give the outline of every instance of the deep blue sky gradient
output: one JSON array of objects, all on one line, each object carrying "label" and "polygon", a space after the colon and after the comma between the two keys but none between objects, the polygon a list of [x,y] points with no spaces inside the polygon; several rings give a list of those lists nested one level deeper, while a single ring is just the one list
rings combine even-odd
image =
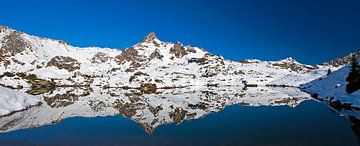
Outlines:
[{"label": "deep blue sky gradient", "polygon": [[303,63],[316,64],[358,50],[360,46],[360,0],[354,0],[234,0],[140,0],[65,0],[61,1],[49,0],[0,0],[0,25],[4,25],[38,36],[64,40],[75,46],[93,46],[117,48],[122,49],[135,44],[151,31],[155,31],[161,40],[174,42],[179,41],[185,44],[202,47],[215,54],[221,55],[228,59],[238,60],[242,59],[253,58],[264,60],[276,60],[291,56]]}]

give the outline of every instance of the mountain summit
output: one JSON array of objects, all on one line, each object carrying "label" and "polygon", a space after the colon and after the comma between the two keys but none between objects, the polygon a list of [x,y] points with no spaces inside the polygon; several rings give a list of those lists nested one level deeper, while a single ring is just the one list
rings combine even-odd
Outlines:
[{"label": "mountain summit", "polygon": [[156,32],[151,32],[146,36],[145,37],[142,41],[143,42],[150,42],[155,40],[159,40],[155,33]]}]

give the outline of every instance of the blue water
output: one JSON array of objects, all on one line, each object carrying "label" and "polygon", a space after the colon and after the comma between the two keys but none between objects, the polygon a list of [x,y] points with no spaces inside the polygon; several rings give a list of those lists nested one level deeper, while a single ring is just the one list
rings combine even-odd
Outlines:
[{"label": "blue water", "polygon": [[345,146],[350,145],[358,145],[358,138],[351,129],[352,123],[344,117],[339,116],[336,112],[332,112],[327,105],[311,100],[303,102],[295,108],[284,106],[271,107],[269,106],[253,107],[236,105],[227,107],[222,111],[217,113],[213,113],[200,119],[195,120],[185,121],[178,125],[174,124],[159,126],[152,135],[147,134],[142,127],[133,121],[119,116],[102,117],[92,118],[69,118],[57,124],[0,134],[0,145],[84,145],[88,146],[93,145],[195,145],[268,145],[337,145]]}]

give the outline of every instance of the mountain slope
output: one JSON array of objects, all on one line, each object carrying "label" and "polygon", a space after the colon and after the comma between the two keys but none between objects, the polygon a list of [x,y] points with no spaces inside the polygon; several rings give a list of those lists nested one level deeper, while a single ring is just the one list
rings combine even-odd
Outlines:
[{"label": "mountain slope", "polygon": [[4,87],[0,87],[0,116],[10,114],[15,111],[24,110],[22,109],[28,108],[41,102],[41,99],[38,97],[30,95],[17,91],[9,89]]},{"label": "mountain slope", "polygon": [[350,65],[349,64],[345,66],[338,70],[333,72],[327,76],[324,77],[313,81],[309,83],[302,85],[303,90],[307,92],[317,94],[320,99],[330,102],[334,102],[338,100],[343,103],[346,103],[351,104],[352,107],[360,107],[360,90],[356,91],[349,95],[346,91],[346,87],[347,83],[346,79],[349,73],[350,69]]},{"label": "mountain slope", "polygon": [[160,41],[154,33],[150,33],[140,42],[129,48],[122,50],[92,47],[82,48],[72,46],[63,41],[36,37],[12,29],[1,25],[0,30],[0,74],[3,74],[0,80],[0,84],[14,88],[34,86],[29,80],[28,76],[34,74],[37,79],[52,81],[57,86],[92,86],[115,87],[131,87],[136,88],[145,87],[168,88],[190,86],[244,86],[243,81],[260,85],[275,84],[294,86],[304,83],[325,75],[328,68],[335,69],[332,65],[320,65],[316,66],[304,65],[291,58],[278,61],[267,61],[247,60],[238,62],[226,60],[220,56],[211,54],[203,49],[197,47],[185,46],[179,42],[173,43]]}]

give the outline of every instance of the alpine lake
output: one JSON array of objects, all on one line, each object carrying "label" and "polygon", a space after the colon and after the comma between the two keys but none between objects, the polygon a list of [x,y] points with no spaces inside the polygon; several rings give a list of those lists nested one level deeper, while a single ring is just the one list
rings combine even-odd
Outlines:
[{"label": "alpine lake", "polygon": [[213,145],[223,146],[232,145],[257,145],[261,146],[268,145],[339,145],[343,146],[352,145],[359,145],[360,131],[359,111],[335,109],[327,104],[312,98],[306,93],[297,88],[267,87],[244,88],[234,87],[197,87],[158,90],[150,92],[131,89],[127,90],[114,88],[105,89],[94,87],[84,87],[82,88],[57,88],[50,92],[42,94],[43,100],[40,104],[21,111],[16,112],[9,115],[0,117],[0,145],[83,145],[87,146],[96,145],[185,145],[202,145],[206,146]]}]

